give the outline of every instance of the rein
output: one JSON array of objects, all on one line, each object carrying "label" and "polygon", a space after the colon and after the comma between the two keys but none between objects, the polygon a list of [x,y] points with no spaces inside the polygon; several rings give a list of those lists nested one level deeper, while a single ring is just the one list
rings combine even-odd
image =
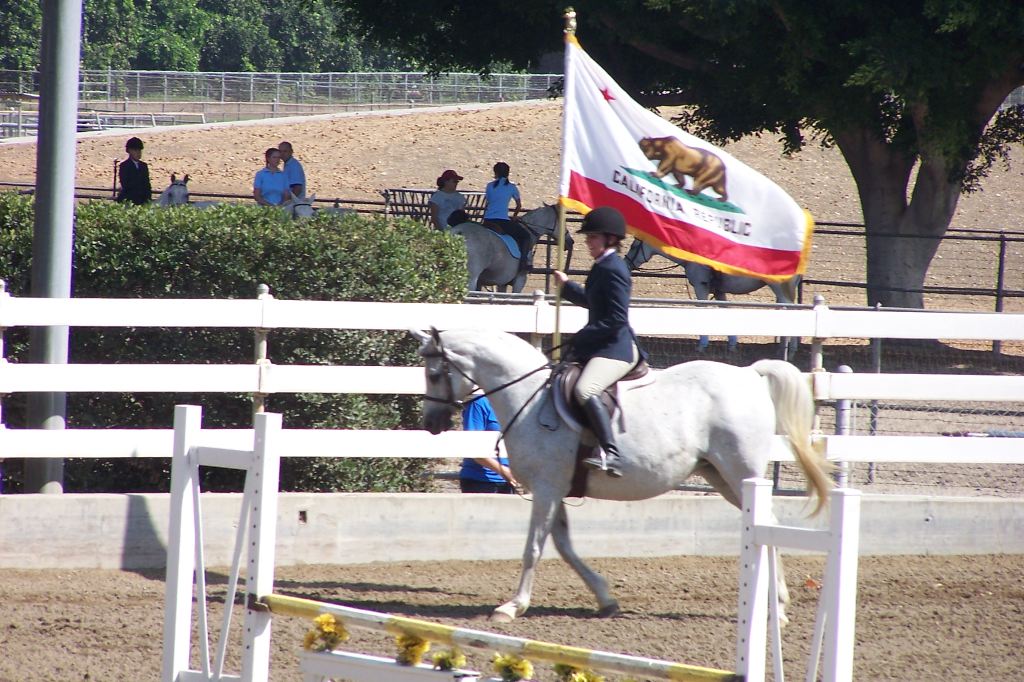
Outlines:
[{"label": "rein", "polygon": [[[424,358],[441,358],[442,372],[448,377],[447,388],[448,398],[438,398],[427,395],[423,396],[425,400],[436,402],[455,408],[461,409],[479,399],[493,395],[518,383],[541,371],[551,369],[556,365],[552,362],[548,362],[536,368],[517,378],[507,382],[495,388],[475,396],[468,400],[462,399],[455,399],[451,378],[452,367],[474,386],[479,387],[479,383],[449,358],[438,335],[434,335],[438,350],[433,352],[421,353]],[[527,406],[534,400],[539,393],[549,386],[550,379],[536,389],[517,411],[507,425],[503,425],[495,444],[495,456],[499,456],[499,447],[507,431],[511,429]]]}]

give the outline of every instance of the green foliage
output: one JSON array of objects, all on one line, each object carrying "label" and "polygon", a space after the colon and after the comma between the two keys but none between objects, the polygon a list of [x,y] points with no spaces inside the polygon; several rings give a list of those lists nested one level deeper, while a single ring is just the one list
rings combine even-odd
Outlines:
[{"label": "green foliage", "polygon": [[21,70],[35,70],[39,57],[39,43],[41,32],[41,21],[42,17],[41,2],[2,2],[0,6],[0,24],[5,34],[0,46],[0,69]]},{"label": "green foliage", "polygon": [[[143,3],[132,0],[87,0],[83,3],[81,63],[84,69],[129,69],[229,71],[298,71],[302,72],[413,69],[417,64],[399,51],[369,38],[346,4],[322,0],[151,0]],[[0,2],[0,26],[4,26],[5,38],[0,44],[0,69],[38,70],[42,14],[41,3]]]},{"label": "green foliage", "polygon": [[[318,300],[457,302],[465,295],[465,252],[461,241],[411,222],[352,216],[319,216],[307,222],[294,222],[279,211],[251,206],[227,206],[201,211],[186,207],[167,209],[96,203],[78,206],[73,278],[76,297],[135,298],[254,298],[258,284],[267,283],[278,298]],[[251,363],[253,330],[107,329],[73,329],[69,360],[78,363]],[[251,403],[248,395],[119,394],[69,395],[68,424],[73,427],[170,427],[174,403],[203,404],[205,425],[241,428],[251,425]],[[269,358],[276,364],[372,365],[418,365],[414,344],[404,332],[284,330],[269,334]],[[419,400],[408,396],[304,395],[270,395],[266,409],[283,413],[287,428],[418,428]],[[311,459],[288,456],[282,464],[282,490],[422,490],[423,460]],[[166,461],[68,460],[66,490],[166,490],[169,480]],[[31,199],[0,193],[0,272],[14,296],[28,293],[32,226]],[[24,420],[24,396],[15,396],[4,404],[7,423],[17,425]],[[21,329],[7,332],[9,358],[25,358],[26,340]],[[205,489],[231,489],[238,485],[237,477],[209,472]]]},{"label": "green foliage", "polygon": [[146,33],[145,25],[147,16],[144,6],[138,9],[132,0],[90,0],[82,18],[82,64],[86,68],[128,69]]}]

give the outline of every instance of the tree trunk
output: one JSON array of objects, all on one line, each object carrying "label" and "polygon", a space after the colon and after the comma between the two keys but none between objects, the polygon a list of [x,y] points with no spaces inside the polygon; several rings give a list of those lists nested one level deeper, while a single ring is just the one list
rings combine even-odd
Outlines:
[{"label": "tree trunk", "polygon": [[907,202],[907,193],[915,159],[885,143],[865,129],[835,135],[836,140],[848,163],[858,187],[866,231],[867,305],[919,309],[924,307],[923,288],[927,271],[949,225],[959,196],[959,183],[951,180],[945,159],[923,158],[919,165],[911,200]]}]

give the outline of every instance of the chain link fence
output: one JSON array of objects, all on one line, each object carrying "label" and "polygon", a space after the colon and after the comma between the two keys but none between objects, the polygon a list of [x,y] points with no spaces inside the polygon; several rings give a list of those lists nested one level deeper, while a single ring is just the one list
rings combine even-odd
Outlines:
[{"label": "chain link fence", "polygon": [[[95,120],[92,130],[109,120],[109,127],[225,121],[358,110],[517,101],[546,98],[561,78],[560,74],[505,74],[449,73],[433,75],[416,72],[361,72],[289,73],[132,71],[82,71],[80,75],[80,107],[86,123]],[[0,135],[33,134],[37,121],[39,73],[23,71],[0,71]]]}]

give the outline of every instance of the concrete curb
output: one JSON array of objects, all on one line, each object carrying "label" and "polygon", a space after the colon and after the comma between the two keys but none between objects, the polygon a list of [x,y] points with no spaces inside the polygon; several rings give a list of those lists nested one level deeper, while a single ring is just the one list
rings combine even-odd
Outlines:
[{"label": "concrete curb", "polygon": [[[519,560],[525,540],[531,504],[517,497],[496,495],[428,494],[312,494],[282,493],[279,498],[277,565],[344,564],[391,561],[476,559]],[[169,499],[167,494],[0,495],[0,568],[41,569],[103,568],[108,569],[160,568],[165,565]],[[973,498],[889,495],[866,495],[862,504],[861,555],[935,555],[1024,554],[1024,499]],[[739,553],[739,513],[717,496],[674,494],[639,502],[586,501],[568,511],[576,547],[583,557],[643,557],[685,555],[733,556]],[[237,494],[204,494],[202,501],[208,566],[230,566],[241,496]],[[775,498],[781,522],[809,526],[802,498]],[[545,557],[557,556],[549,541]]]}]

